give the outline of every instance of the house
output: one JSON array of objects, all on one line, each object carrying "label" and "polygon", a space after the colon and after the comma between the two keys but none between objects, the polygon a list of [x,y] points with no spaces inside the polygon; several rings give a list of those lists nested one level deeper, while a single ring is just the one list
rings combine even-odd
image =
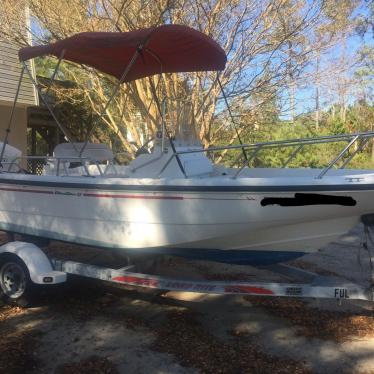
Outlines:
[{"label": "house", "polygon": [[[10,117],[14,100],[16,94],[21,71],[21,66],[18,59],[18,48],[5,40],[0,40],[0,141],[4,140]],[[25,156],[27,153],[27,107],[37,105],[37,93],[29,77],[25,73],[23,77],[18,99],[15,109],[11,130],[8,139],[8,143],[21,150]],[[33,66],[31,61],[28,66],[33,72]]]}]

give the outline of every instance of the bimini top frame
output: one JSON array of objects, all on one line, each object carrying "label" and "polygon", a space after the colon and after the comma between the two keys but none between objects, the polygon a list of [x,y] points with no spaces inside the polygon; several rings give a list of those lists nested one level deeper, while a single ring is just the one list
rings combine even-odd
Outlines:
[{"label": "bimini top frame", "polygon": [[[118,91],[121,84],[127,82],[161,73],[212,71],[224,70],[227,59],[225,52],[213,39],[198,31],[182,25],[163,25],[124,33],[110,32],[86,32],[77,34],[65,39],[49,44],[22,48],[19,52],[19,57],[23,65],[23,71],[27,72],[37,89],[37,85],[25,63],[28,59],[48,55],[54,55],[59,59],[53,79],[62,59],[76,63],[83,64],[93,67],[100,71],[118,78],[118,83],[101,113],[103,115]],[[69,141],[74,143],[63,127],[56,118],[47,102],[38,90],[43,102],[51,112],[59,127]],[[84,146],[81,150],[81,155],[94,129],[93,126],[89,132]],[[175,153],[175,148],[172,140],[166,130],[172,148]],[[184,169],[177,155],[176,157],[179,165],[184,174]],[[160,105],[158,105],[160,112],[162,111]]]},{"label": "bimini top frame", "polygon": [[[100,32],[87,32],[78,34],[51,44],[22,48],[19,52],[19,57],[23,65],[20,79],[4,142],[0,155],[0,161],[2,161],[13,119],[14,110],[24,72],[28,74],[39,93],[41,99],[66,137],[71,143],[81,158],[94,128],[90,129],[83,147],[78,151],[75,146],[74,141],[63,125],[59,122],[50,105],[42,93],[26,63],[27,59],[48,55],[53,55],[59,58],[56,68],[52,76],[53,80],[63,59],[77,63],[86,64],[119,79],[115,88],[100,114],[104,115],[106,110],[118,91],[122,83],[157,74],[177,72],[210,71],[219,71],[224,69],[227,60],[225,52],[215,41],[203,33],[181,25],[163,25],[161,26],[124,33]],[[164,166],[163,171],[174,157],[184,175],[188,177],[180,160],[180,155],[195,152],[214,152],[218,151],[239,149],[243,152],[244,160],[242,166],[232,178],[238,177],[241,172],[260,151],[270,148],[295,147],[290,157],[284,162],[283,168],[307,145],[344,141],[349,142],[338,156],[329,163],[316,178],[321,178],[333,167],[346,156],[353,145],[358,145],[353,153],[341,164],[343,168],[374,136],[374,132],[321,137],[308,139],[300,139],[251,144],[243,144],[237,131],[236,131],[240,146],[219,147],[202,150],[177,152],[168,131],[165,131],[164,110],[158,102],[158,107],[162,120],[162,130],[168,137],[173,152],[169,160]],[[220,87],[231,117],[233,126],[235,126],[226,96],[218,76],[217,81]]]}]

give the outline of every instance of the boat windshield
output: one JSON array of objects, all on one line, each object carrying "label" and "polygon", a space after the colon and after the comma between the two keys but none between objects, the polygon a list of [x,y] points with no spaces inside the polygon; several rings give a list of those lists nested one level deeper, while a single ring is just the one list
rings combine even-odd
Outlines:
[{"label": "boat windshield", "polygon": [[197,132],[194,109],[192,102],[189,100],[174,99],[172,100],[168,99],[167,103],[165,119],[166,126],[166,130],[171,132],[175,140],[175,144],[178,146],[189,146],[200,145],[199,136],[198,138]]}]

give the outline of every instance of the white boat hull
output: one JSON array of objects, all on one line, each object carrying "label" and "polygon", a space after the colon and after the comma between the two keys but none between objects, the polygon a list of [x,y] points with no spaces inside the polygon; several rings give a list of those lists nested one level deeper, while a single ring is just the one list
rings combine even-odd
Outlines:
[{"label": "white boat hull", "polygon": [[[51,177],[10,174],[0,180],[0,229],[59,240],[102,247],[127,249],[160,248],[170,247],[175,248],[234,250],[283,251],[312,252],[345,233],[359,221],[361,214],[374,213],[374,177],[367,174],[357,182],[347,183],[347,176],[333,177],[335,185],[329,183],[329,178],[324,178],[324,184],[313,178],[296,177],[290,182],[290,178],[242,178],[236,181],[229,177],[221,180],[217,188],[217,180],[175,180],[165,184],[160,180],[133,180],[126,178],[101,179],[78,177],[65,178]],[[354,198],[355,206],[344,206],[337,204],[296,206],[261,205],[264,198],[294,198],[295,193],[313,193]],[[282,185],[286,179],[288,185]]]}]

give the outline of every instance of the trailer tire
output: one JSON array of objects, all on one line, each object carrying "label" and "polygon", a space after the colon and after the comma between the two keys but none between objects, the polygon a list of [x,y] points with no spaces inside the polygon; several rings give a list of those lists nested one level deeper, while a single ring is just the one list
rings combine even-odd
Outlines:
[{"label": "trailer tire", "polygon": [[31,305],[35,296],[37,285],[31,280],[29,270],[23,261],[16,255],[7,253],[0,256],[0,286],[1,298],[5,303],[22,307],[27,307]]}]

